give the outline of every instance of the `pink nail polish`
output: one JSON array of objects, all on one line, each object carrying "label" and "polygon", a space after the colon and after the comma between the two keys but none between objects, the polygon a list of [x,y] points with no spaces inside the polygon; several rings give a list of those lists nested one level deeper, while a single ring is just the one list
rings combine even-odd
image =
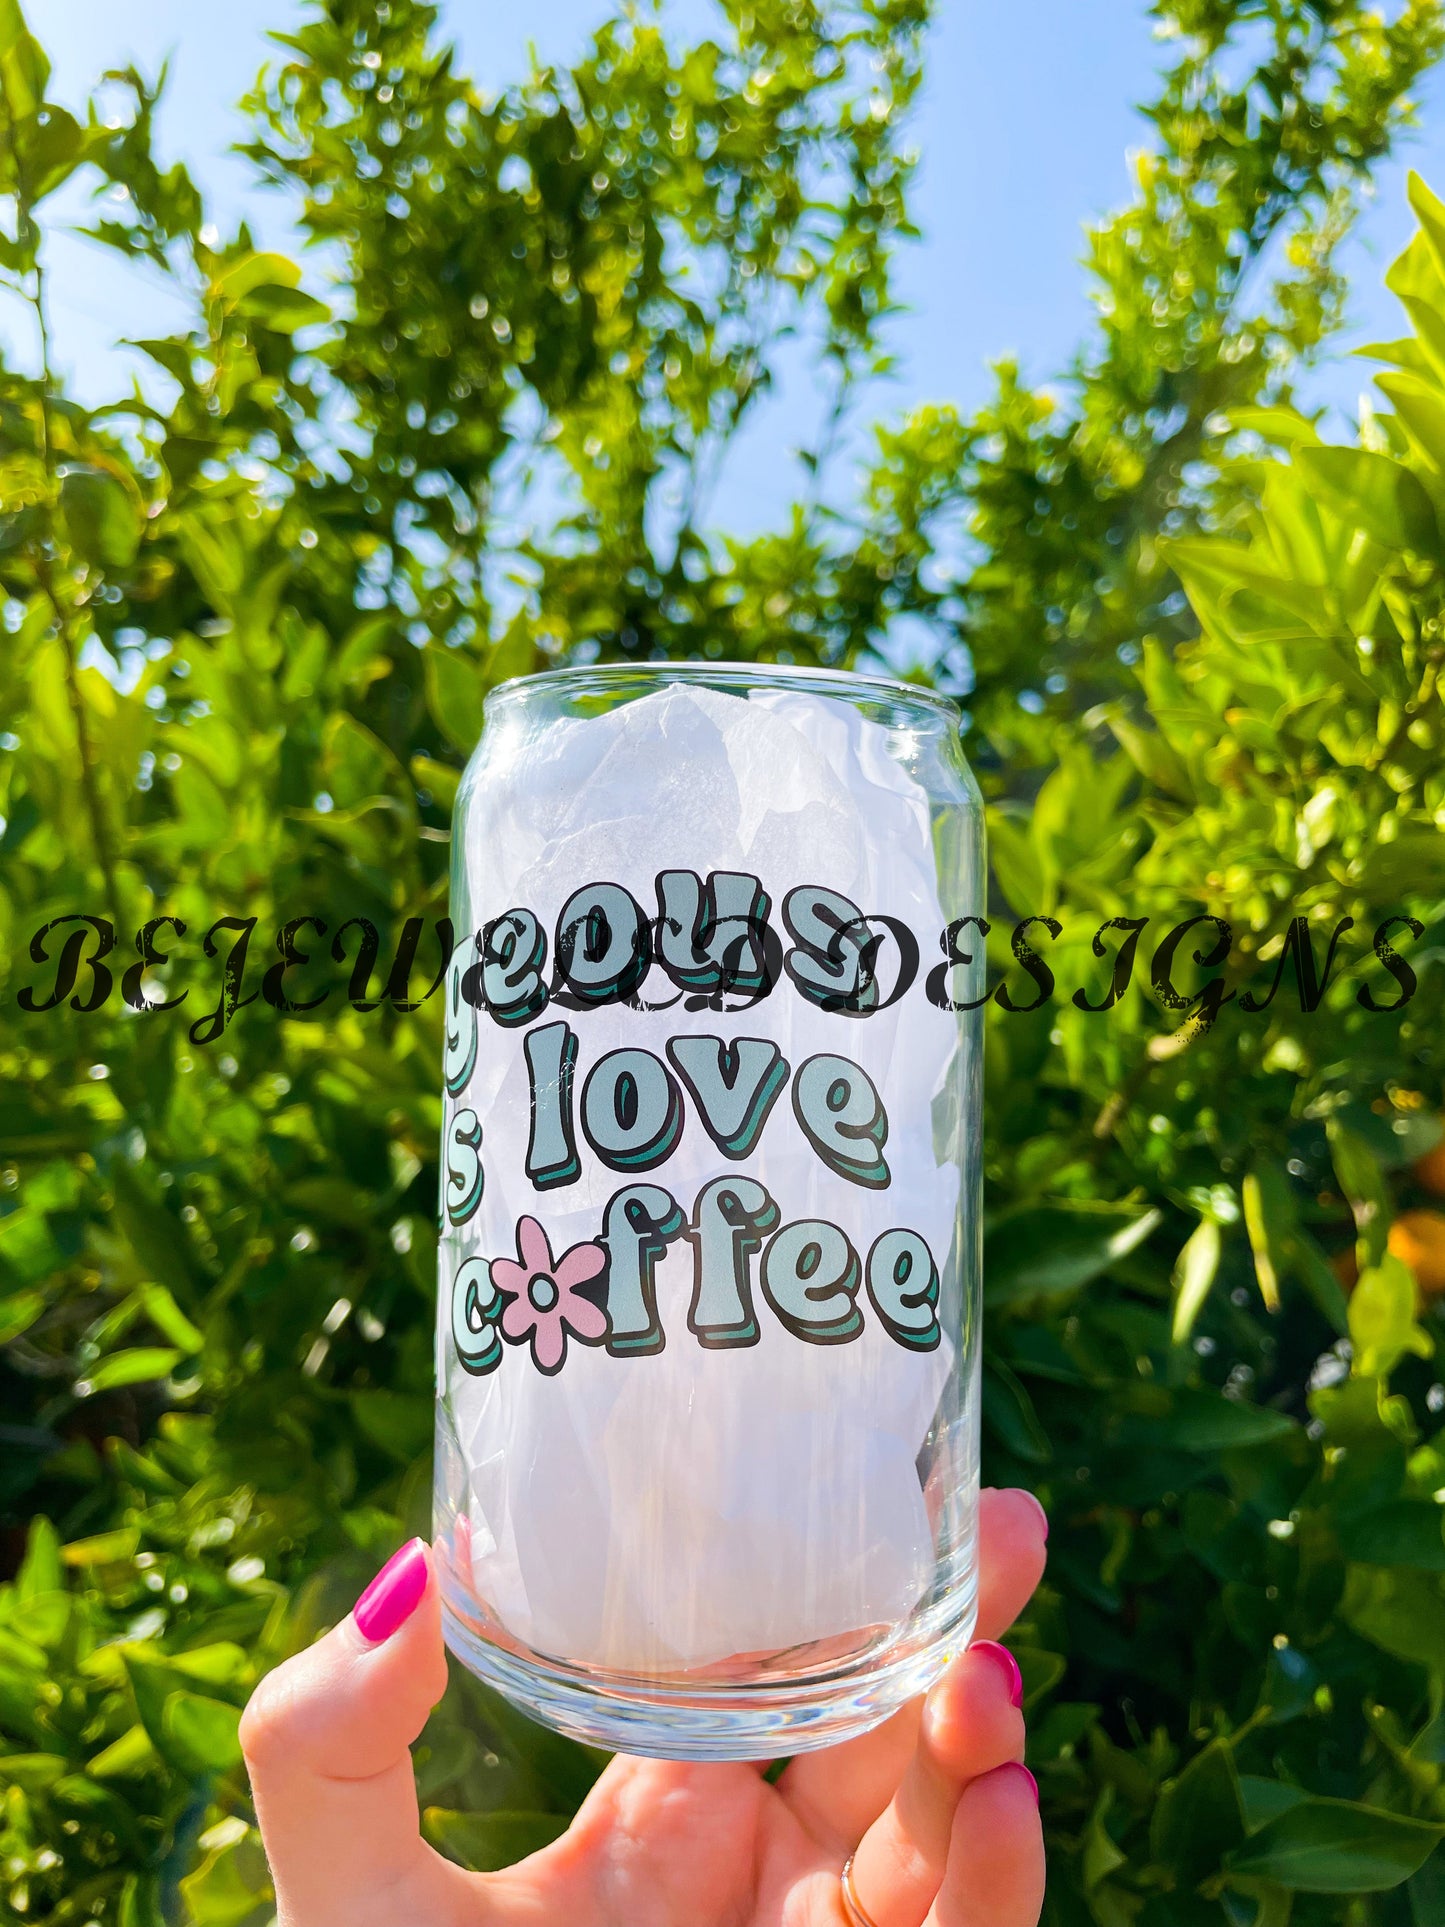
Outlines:
[{"label": "pink nail polish", "polygon": [[988,1658],[1005,1677],[1011,1705],[1016,1708],[1022,1708],[1024,1695],[1023,1680],[1017,1661],[1009,1650],[1001,1644],[990,1641],[977,1641],[970,1650]]},{"label": "pink nail polish", "polygon": [[1035,1805],[1038,1806],[1040,1797],[1037,1781],[1029,1769],[1021,1763],[1014,1762],[997,1770],[1001,1773],[1007,1773],[1021,1776],[1027,1784]]},{"label": "pink nail polish", "polygon": [[1049,1535],[1049,1521],[1047,1513],[1042,1503],[1036,1495],[1024,1488],[1018,1488],[1022,1493],[1033,1505],[1037,1509],[1041,1523],[1044,1542],[1047,1544]]},{"label": "pink nail polish", "polygon": [[378,1573],[358,1600],[353,1615],[359,1631],[368,1642],[378,1645],[388,1639],[405,1623],[422,1599],[429,1581],[425,1543],[418,1537],[401,1548]]}]

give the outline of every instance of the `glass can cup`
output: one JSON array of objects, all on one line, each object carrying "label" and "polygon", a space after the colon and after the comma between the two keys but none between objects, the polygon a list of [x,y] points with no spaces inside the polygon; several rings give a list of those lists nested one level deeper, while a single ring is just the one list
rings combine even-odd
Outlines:
[{"label": "glass can cup", "polygon": [[962,753],[958,710],[940,695],[881,677],[757,665],[692,663],[559,669],[493,690],[454,808],[450,912],[458,939],[446,982],[435,1509],[447,1642],[468,1668],[534,1716],[581,1740],[634,1753],[715,1760],[795,1754],[864,1732],[931,1683],[972,1634],[976,1596],[984,852],[980,794]]}]

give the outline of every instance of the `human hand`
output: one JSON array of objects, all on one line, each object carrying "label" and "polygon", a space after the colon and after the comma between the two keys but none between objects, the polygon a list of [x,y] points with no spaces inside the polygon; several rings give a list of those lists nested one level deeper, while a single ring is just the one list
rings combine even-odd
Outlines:
[{"label": "human hand", "polygon": [[1043,1900],[1044,1858],[1036,1789],[1022,1762],[1024,1731],[1018,1668],[996,1640],[1023,1608],[1042,1575],[1047,1529],[1042,1510],[1027,1492],[1007,1490],[982,1494],[978,1638],[931,1690],[864,1737],[794,1759],[773,1785],[758,1764],[694,1764],[615,1756],[560,1839],[506,1871],[466,1873],[423,1842],[409,1750],[447,1684],[439,1599],[430,1551],[418,1540],[398,1554],[344,1622],[262,1680],[243,1718],[241,1736],[277,1893],[279,1927],[856,1927],[840,1879],[850,1853],[856,1902],[875,1927],[1035,1927]]}]

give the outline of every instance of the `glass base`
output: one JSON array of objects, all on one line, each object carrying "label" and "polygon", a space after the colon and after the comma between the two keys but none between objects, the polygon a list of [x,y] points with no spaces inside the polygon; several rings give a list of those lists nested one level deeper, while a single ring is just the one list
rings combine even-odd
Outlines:
[{"label": "glass base", "polygon": [[482,1637],[453,1610],[443,1594],[445,1644],[468,1669],[529,1716],[581,1742],[613,1751],[664,1759],[704,1762],[772,1760],[829,1747],[865,1734],[930,1686],[972,1637],[973,1603],[943,1631],[898,1659],[879,1658],[864,1668],[855,1666],[786,1682],[699,1686],[596,1675],[533,1658],[524,1659]]}]

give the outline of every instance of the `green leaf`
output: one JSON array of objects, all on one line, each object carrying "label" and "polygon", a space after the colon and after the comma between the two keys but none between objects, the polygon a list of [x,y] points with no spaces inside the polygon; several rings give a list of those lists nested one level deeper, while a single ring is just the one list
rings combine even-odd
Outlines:
[{"label": "green leaf", "polygon": [[176,1348],[139,1347],[114,1353],[85,1370],[85,1381],[91,1394],[166,1378],[184,1354]]},{"label": "green leaf", "polygon": [[363,687],[388,675],[392,668],[386,652],[386,644],[394,629],[394,619],[387,612],[366,616],[352,628],[338,649],[330,667],[330,678],[336,687],[358,684]]},{"label": "green leaf", "polygon": [[1280,407],[1244,407],[1229,410],[1229,423],[1232,431],[1254,433],[1264,440],[1288,447],[1319,445],[1318,431],[1309,419],[1292,408]]},{"label": "green leaf", "polygon": [[1305,1791],[1288,1783],[1252,1775],[1241,1775],[1238,1782],[1247,1833],[1254,1834],[1275,1818],[1309,1798]]},{"label": "green leaf", "polygon": [[217,1639],[206,1645],[187,1649],[170,1655],[167,1663],[184,1681],[196,1681],[224,1689],[232,1695],[231,1704],[242,1705],[249,1694],[250,1662],[244,1649],[231,1640]]},{"label": "green leaf", "polygon": [[246,255],[229,266],[212,282],[209,292],[212,299],[234,307],[259,288],[296,289],[300,281],[300,270],[296,263],[287,257],[272,252],[256,251]]},{"label": "green leaf", "polygon": [[1261,554],[1255,547],[1232,540],[1204,538],[1171,540],[1164,549],[1202,619],[1228,640],[1252,643],[1287,640],[1298,645],[1327,632],[1330,611],[1322,589],[1304,580],[1272,554]]},{"label": "green leaf", "polygon": [[1308,1713],[1319,1710],[1318,1691],[1321,1681],[1320,1671],[1300,1649],[1286,1641],[1276,1641],[1271,1647],[1260,1695],[1260,1712],[1267,1712],[1268,1725],[1283,1725]]},{"label": "green leaf", "polygon": [[62,478],[60,492],[62,509],[72,546],[84,561],[97,568],[126,568],[135,558],[140,540],[141,524],[136,501],[124,485],[108,470],[85,466],[71,466]]},{"label": "green leaf", "polygon": [[172,791],[179,823],[183,825],[193,848],[213,848],[228,841],[234,827],[234,818],[222,789],[196,759],[188,758],[172,776]]},{"label": "green leaf", "polygon": [[[197,1867],[178,1883],[185,1900],[187,1927],[262,1927],[275,1917],[274,1896],[265,1855],[258,1838],[248,1831],[240,1840],[226,1842],[214,1848]],[[201,1837],[205,1845],[210,1835]]]},{"label": "green leaf", "polygon": [[1348,1302],[1339,1280],[1323,1256],[1313,1238],[1305,1231],[1299,1229],[1289,1241],[1288,1250],[1291,1271],[1309,1293],[1319,1311],[1337,1334],[1344,1335],[1348,1330]]},{"label": "green leaf", "polygon": [[474,658],[429,642],[423,653],[428,704],[433,720],[449,742],[464,754],[470,754],[481,735],[485,689],[480,670]]},{"label": "green leaf", "polygon": [[1298,1430],[1293,1420],[1285,1413],[1223,1396],[1200,1388],[1182,1388],[1173,1394],[1171,1414],[1167,1423],[1168,1442],[1182,1450],[1209,1454],[1260,1445],[1285,1437]]},{"label": "green leaf", "polygon": [[430,793],[436,806],[447,813],[453,809],[460,782],[460,773],[450,765],[441,763],[427,756],[415,756],[411,762],[411,773],[416,784]]},{"label": "green leaf", "polygon": [[298,288],[268,285],[256,288],[235,303],[236,311],[243,318],[257,321],[274,332],[289,335],[304,327],[327,323],[331,318],[331,310],[322,302]]},{"label": "green leaf", "polygon": [[10,1292],[0,1299],[0,1345],[7,1344],[31,1328],[47,1308],[44,1294],[35,1290],[19,1290]]},{"label": "green leaf", "polygon": [[1309,1798],[1282,1813],[1228,1857],[1232,1872],[1273,1880],[1300,1893],[1363,1893],[1387,1890],[1407,1879],[1422,1866],[1445,1833],[1444,1827],[1345,1800]]},{"label": "green leaf", "polygon": [[1015,1456],[1033,1464],[1045,1464],[1052,1456],[1050,1442],[1027,1391],[1011,1369],[999,1358],[992,1356],[985,1359],[981,1385],[981,1408],[984,1422]]},{"label": "green leaf", "polygon": [[144,1313],[162,1334],[183,1352],[200,1352],[205,1342],[201,1331],[181,1310],[170,1291],[157,1282],[148,1282],[138,1288],[136,1296]]},{"label": "green leaf", "polygon": [[540,665],[536,641],[524,616],[520,612],[493,646],[486,659],[486,681],[489,688],[503,681],[529,674]]},{"label": "green leaf", "polygon": [[1202,1218],[1180,1252],[1174,1271],[1175,1300],[1171,1335],[1175,1344],[1186,1342],[1207,1299],[1218,1268],[1221,1245],[1220,1227],[1215,1219]]},{"label": "green leaf", "polygon": [[1408,372],[1383,373],[1376,378],[1377,385],[1393,404],[1397,415],[1428,462],[1439,471],[1445,472],[1445,395],[1437,383]]},{"label": "green leaf", "polygon": [[16,127],[16,148],[24,168],[29,198],[33,206],[65,182],[85,158],[87,142],[81,128],[65,109],[48,103]]},{"label": "green leaf", "polygon": [[[1099,1716],[1099,1706],[1090,1703],[1062,1701],[1045,1708],[1037,1721],[1031,1728],[1029,1739],[1029,1758],[1046,1763],[1062,1758],[1068,1758],[1095,1725]],[[1026,1671],[1026,1706],[1028,1703],[1027,1677]],[[1062,1670],[1068,1669],[1060,1656]],[[1022,1649],[1015,1648],[1016,1658]]]},{"label": "green leaf", "polygon": [[119,1738],[90,1758],[86,1766],[87,1775],[95,1780],[124,1779],[153,1771],[158,1762],[158,1755],[152,1740],[142,1724],[136,1724],[125,1731]]},{"label": "green leaf", "polygon": [[126,338],[122,344],[144,353],[168,373],[184,389],[194,388],[193,358],[195,350],[191,342],[183,337],[170,338]]},{"label": "green leaf", "polygon": [[156,1742],[163,1753],[186,1772],[219,1774],[230,1771],[242,1762],[238,1734],[240,1713],[236,1706],[202,1695],[182,1690],[171,1693],[165,1701],[162,1721],[164,1740]]},{"label": "green leaf", "polygon": [[1048,909],[1051,896],[1037,849],[1027,830],[1001,809],[993,807],[988,814],[988,841],[989,861],[1007,902],[1019,916]]},{"label": "green leaf", "polygon": [[123,1883],[118,1917],[118,1927],[169,1927],[166,1913],[161,1904],[159,1877],[153,1874],[130,1874]]},{"label": "green leaf", "polygon": [[1432,1341],[1416,1322],[1416,1286],[1413,1271],[1400,1259],[1388,1251],[1379,1263],[1362,1272],[1349,1299],[1349,1330],[1355,1354],[1355,1369],[1364,1376],[1387,1375],[1408,1352],[1429,1358],[1433,1351]]},{"label": "green leaf", "polygon": [[1439,1927],[1439,1923],[1445,1920],[1445,1850],[1438,1849],[1409,1883],[1409,1895],[1415,1927]]},{"label": "green leaf", "polygon": [[[248,1675],[245,1655],[226,1641],[178,1655],[159,1654],[156,1648],[135,1644],[121,1648],[121,1657],[134,1694],[137,1712],[147,1734],[161,1756],[178,1772],[190,1776],[229,1771],[239,1763],[238,1726]],[[223,1701],[216,1693],[198,1690],[210,1685],[232,1695]]]},{"label": "green leaf", "polygon": [[51,1787],[67,1772],[69,1761],[62,1755],[39,1753],[7,1753],[4,1757],[4,1771],[7,1781],[16,1788],[29,1792],[42,1792]]},{"label": "green leaf", "polygon": [[1428,246],[1441,280],[1445,283],[1445,207],[1416,170],[1411,169],[1407,178],[1407,194],[1410,206],[1420,223],[1423,236]]},{"label": "green leaf", "polygon": [[1157,788],[1187,803],[1193,799],[1193,787],[1184,761],[1162,733],[1155,729],[1145,729],[1124,714],[1109,714],[1109,725],[1119,743],[1141,774]]},{"label": "green leaf", "polygon": [[431,1398],[378,1388],[351,1392],[349,1399],[358,1427],[362,1434],[402,1463],[411,1464],[431,1442],[434,1415]]},{"label": "green leaf", "polygon": [[1393,1656],[1438,1672],[1445,1672],[1445,1593],[1440,1576],[1404,1566],[1351,1565],[1348,1570],[1340,1614],[1359,1635]]},{"label": "green leaf", "polygon": [[1083,1836],[1080,1869],[1086,1890],[1092,1893],[1118,1869],[1126,1864],[1127,1857],[1106,1827],[1106,1817],[1112,1803],[1113,1789],[1107,1785],[1095,1804]]},{"label": "green leaf", "polygon": [[989,1302],[1000,1303],[1036,1296],[1055,1297],[1076,1291],[1141,1244],[1162,1220],[1160,1211],[1126,1212],[1106,1208],[1094,1210],[1057,1205],[1027,1207],[990,1227],[984,1238],[984,1288]]},{"label": "green leaf", "polygon": [[165,1280],[173,1294],[178,1285],[189,1286],[193,1263],[183,1228],[174,1216],[157,1198],[146,1182],[149,1175],[145,1166],[135,1167],[120,1161],[112,1174],[116,1218],[135,1256],[141,1275]]},{"label": "green leaf", "polygon": [[521,1812],[466,1813],[431,1807],[423,1815],[423,1831],[428,1841],[450,1859],[475,1872],[488,1872],[502,1869],[550,1844],[564,1832],[568,1823],[565,1816],[549,1813]]},{"label": "green leaf", "polygon": [[50,74],[50,64],[40,45],[29,32],[18,0],[0,0],[0,87],[11,122],[21,122],[41,107]]},{"label": "green leaf", "polygon": [[1412,472],[1393,458],[1361,448],[1301,448],[1294,459],[1331,508],[1350,525],[1359,528],[1389,549],[1433,555],[1439,548],[1439,531],[1435,510],[1425,489]]},{"label": "green leaf", "polygon": [[1445,1572],[1445,1509],[1435,1504],[1409,1500],[1401,1500],[1342,1519],[1338,1528],[1341,1548],[1348,1560],[1384,1566],[1410,1566],[1423,1571]]},{"label": "green leaf", "polygon": [[1296,1220],[1293,1196],[1286,1176],[1273,1162],[1264,1162],[1247,1175],[1241,1187],[1243,1213],[1262,1299],[1271,1313],[1280,1310],[1280,1274],[1287,1269]]},{"label": "green leaf", "polygon": [[1360,1268],[1378,1263],[1385,1251],[1390,1213],[1388,1195],[1378,1162],[1365,1141],[1336,1118],[1330,1118],[1327,1130],[1335,1170],[1341,1190],[1351,1206],[1357,1230]]},{"label": "green leaf", "polygon": [[25,1555],[15,1582],[18,1598],[23,1601],[61,1589],[64,1584],[58,1533],[50,1520],[42,1516],[36,1516],[29,1526]]},{"label": "green leaf", "polygon": [[1412,1759],[1427,1762],[1433,1765],[1445,1765],[1445,1712],[1427,1722],[1411,1743],[1409,1750]]},{"label": "green leaf", "polygon": [[[1382,1172],[1396,1171],[1422,1157],[1440,1143],[1445,1134],[1441,1119],[1428,1110],[1402,1111],[1383,1107],[1378,1112],[1368,1104],[1358,1101],[1345,1105],[1337,1114],[1340,1122],[1362,1139],[1373,1155]],[[27,1188],[27,1195],[33,1198],[33,1186]]]},{"label": "green leaf", "polygon": [[[1050,1693],[1066,1675],[1068,1663],[1064,1655],[1033,1646],[1016,1644],[1011,1648],[1023,1678],[1025,1710],[1032,1716],[1036,1703]],[[1092,1718],[1097,1709],[1086,1709]]]},{"label": "green leaf", "polygon": [[327,729],[324,756],[326,782],[338,809],[354,808],[382,794],[394,794],[404,780],[395,760],[378,737],[349,714],[341,711],[332,718]]},{"label": "green leaf", "polygon": [[0,1276],[7,1271],[22,1284],[37,1284],[50,1278],[65,1262],[44,1212],[27,1205],[23,1206],[0,1219]]},{"label": "green leaf", "polygon": [[1218,1870],[1224,1857],[1244,1841],[1245,1831],[1238,1777],[1231,1747],[1218,1739],[1196,1754],[1178,1777],[1161,1787],[1151,1822],[1151,1855],[1154,1860],[1172,1869],[1178,1886],[1191,1889]]},{"label": "green leaf", "polygon": [[71,1568],[83,1568],[101,1565],[127,1563],[133,1558],[139,1548],[141,1535],[137,1526],[117,1527],[105,1532],[67,1543],[63,1550],[64,1563]]}]

